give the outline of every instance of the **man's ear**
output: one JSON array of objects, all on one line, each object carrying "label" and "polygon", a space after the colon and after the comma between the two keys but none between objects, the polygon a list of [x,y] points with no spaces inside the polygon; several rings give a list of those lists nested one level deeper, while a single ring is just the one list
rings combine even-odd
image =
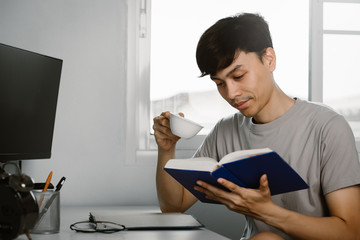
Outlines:
[{"label": "man's ear", "polygon": [[276,66],[276,55],[274,49],[270,47],[267,47],[263,55],[263,61],[264,65],[268,67],[271,72],[273,72],[275,70]]}]

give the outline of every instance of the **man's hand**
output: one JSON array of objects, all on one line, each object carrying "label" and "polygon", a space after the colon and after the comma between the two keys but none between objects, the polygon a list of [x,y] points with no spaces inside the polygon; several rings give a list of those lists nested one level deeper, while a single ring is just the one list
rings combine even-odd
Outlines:
[{"label": "man's hand", "polygon": [[225,187],[231,191],[228,192],[201,181],[196,182],[199,186],[195,187],[196,190],[206,194],[206,198],[217,201],[225,205],[229,209],[236,212],[250,216],[256,219],[264,221],[262,216],[271,206],[275,206],[271,199],[270,190],[268,184],[267,176],[264,174],[260,179],[260,187],[257,189],[249,189],[241,187],[233,183],[222,178],[218,178],[218,182]]},{"label": "man's hand", "polygon": [[[170,120],[169,122],[170,117],[170,113],[167,111],[168,112],[164,112],[159,116],[155,117],[153,120],[154,125],[153,123],[154,134],[159,150],[163,150],[167,151],[175,147],[176,142],[181,138],[173,134],[172,133],[170,127]],[[184,116],[184,114],[180,113],[181,116]]]}]

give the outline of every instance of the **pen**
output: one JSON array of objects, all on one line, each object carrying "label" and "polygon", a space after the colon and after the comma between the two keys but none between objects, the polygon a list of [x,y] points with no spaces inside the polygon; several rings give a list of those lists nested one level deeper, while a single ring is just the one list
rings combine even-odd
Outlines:
[{"label": "pen", "polygon": [[[50,184],[52,177],[53,173],[51,170],[46,180],[45,185],[43,189],[43,192],[46,192]],[[42,195],[41,199],[39,201],[39,209],[44,199],[45,195]]]},{"label": "pen", "polygon": [[[48,210],[52,203],[56,197],[58,195],[52,195],[48,201],[46,203],[44,207],[40,213],[39,214],[39,215],[37,223],[38,225],[40,221],[44,215]],[[59,182],[56,186],[55,192],[59,192],[63,185],[66,179],[65,177],[62,177]]]},{"label": "pen", "polygon": [[66,179],[65,177],[62,177],[56,186],[55,192],[56,191],[60,191],[60,190],[62,187]]}]

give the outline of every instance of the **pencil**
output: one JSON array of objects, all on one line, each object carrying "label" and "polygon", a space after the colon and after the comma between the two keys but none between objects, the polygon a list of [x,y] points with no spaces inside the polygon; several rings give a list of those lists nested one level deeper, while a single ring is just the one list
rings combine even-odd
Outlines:
[{"label": "pencil", "polygon": [[51,170],[50,172],[45,183],[45,185],[43,191],[43,192],[47,191],[48,188],[50,184],[52,177],[53,172]]},{"label": "pencil", "polygon": [[25,232],[26,237],[27,235],[28,240],[32,240],[32,239],[28,230],[26,231]]},{"label": "pencil", "polygon": [[[53,172],[51,170],[46,180],[45,185],[43,189],[43,192],[46,192],[50,184],[52,177]],[[41,199],[39,201],[39,209],[44,199],[45,195],[42,194]]]}]

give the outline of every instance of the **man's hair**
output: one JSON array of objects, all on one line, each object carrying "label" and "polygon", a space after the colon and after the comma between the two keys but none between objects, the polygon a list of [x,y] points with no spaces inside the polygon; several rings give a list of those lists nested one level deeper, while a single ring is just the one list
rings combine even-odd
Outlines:
[{"label": "man's hair", "polygon": [[225,18],[218,21],[203,33],[198,43],[196,54],[197,63],[201,73],[201,77],[209,74],[214,75],[219,71],[229,66],[234,60],[238,52],[242,51],[246,53],[255,52],[262,62],[263,54],[268,47],[272,47],[272,41],[268,25],[264,18],[257,14],[244,13]]}]

